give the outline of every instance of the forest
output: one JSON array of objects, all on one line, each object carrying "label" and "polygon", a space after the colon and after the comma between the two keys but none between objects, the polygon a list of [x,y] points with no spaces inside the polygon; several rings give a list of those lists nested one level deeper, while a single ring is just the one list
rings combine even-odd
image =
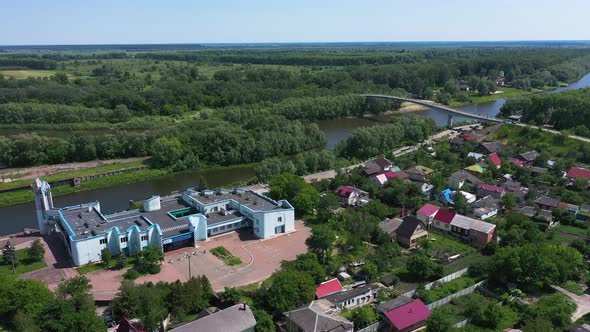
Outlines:
[{"label": "forest", "polygon": [[[274,157],[285,157],[323,148],[326,140],[315,121],[382,113],[400,108],[400,103],[368,100],[358,95],[364,93],[382,93],[436,100],[443,103],[469,102],[471,96],[459,88],[468,84],[480,95],[488,95],[497,89],[496,80],[502,74],[524,92],[575,80],[590,70],[590,50],[571,48],[451,48],[445,49],[343,48],[215,49],[168,51],[57,52],[0,53],[0,128],[11,129],[10,134],[0,134],[0,164],[13,167],[127,157],[152,156],[153,167],[179,170],[208,165],[226,165],[257,162]],[[366,128],[359,130],[336,150],[336,154],[345,158],[364,158],[384,151],[385,147],[419,139],[433,130],[433,125],[413,119],[391,124],[387,129]],[[1,74],[11,70],[31,72],[29,78],[17,79]],[[34,77],[37,69],[54,70],[49,77]],[[389,134],[387,130],[398,130],[402,125],[403,133]],[[372,135],[382,137],[388,144],[368,137]],[[568,127],[564,119],[557,127]]]}]

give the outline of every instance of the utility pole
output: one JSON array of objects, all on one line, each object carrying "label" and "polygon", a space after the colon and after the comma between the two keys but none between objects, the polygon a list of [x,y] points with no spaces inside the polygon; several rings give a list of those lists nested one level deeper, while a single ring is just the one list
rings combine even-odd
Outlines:
[{"label": "utility pole", "polygon": [[191,259],[191,256],[196,254],[196,252],[194,251],[190,254],[186,252],[184,253],[184,257],[188,259],[189,271],[189,280],[192,279]]}]

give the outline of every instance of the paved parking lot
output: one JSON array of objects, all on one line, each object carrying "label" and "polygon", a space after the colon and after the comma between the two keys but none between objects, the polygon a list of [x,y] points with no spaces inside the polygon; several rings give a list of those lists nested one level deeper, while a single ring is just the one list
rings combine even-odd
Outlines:
[{"label": "paved parking lot", "polygon": [[[260,240],[251,235],[248,229],[225,234],[212,238],[206,242],[199,243],[197,248],[186,248],[171,254],[166,254],[166,261],[163,265],[161,274],[150,277],[160,280],[171,281],[179,279],[178,275],[183,276],[185,281],[189,276],[189,264],[184,252],[191,253],[197,251],[197,255],[190,255],[191,275],[206,275],[210,281],[215,291],[221,291],[226,286],[236,287],[264,280],[279,268],[281,260],[293,260],[297,255],[307,252],[305,242],[311,230],[300,221],[296,221],[295,232],[278,236],[267,240]],[[213,247],[222,246],[241,259],[243,263],[239,265],[231,267],[209,252]],[[147,281],[138,278],[138,282]],[[172,277],[174,280],[167,280]]]}]

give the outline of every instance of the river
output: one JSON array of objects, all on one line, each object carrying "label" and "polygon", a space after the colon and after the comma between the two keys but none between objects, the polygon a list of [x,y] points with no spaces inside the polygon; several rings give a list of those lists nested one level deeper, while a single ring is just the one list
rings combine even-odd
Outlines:
[{"label": "river", "polygon": [[[118,185],[106,188],[75,193],[53,198],[56,207],[79,204],[85,202],[100,201],[102,210],[106,213],[111,213],[126,210],[129,200],[142,200],[156,194],[164,195],[174,191],[196,186],[200,178],[204,178],[210,187],[219,187],[250,179],[255,175],[252,167],[212,169],[172,175],[129,184]],[[383,115],[365,118],[350,118],[320,121],[317,123],[327,136],[327,149],[333,148],[336,144],[350,136],[353,130],[360,127],[383,124],[394,116],[404,116],[400,114],[396,115]],[[8,207],[0,208],[0,234],[8,234],[20,231],[24,228],[37,228],[34,203],[27,203]],[[496,116],[507,99],[499,99],[490,103],[468,105],[457,108],[467,112],[492,117]],[[438,125],[447,125],[447,114],[441,111],[425,110],[411,113],[420,115],[432,117]],[[590,86],[590,73],[567,87],[561,87],[545,93],[551,93],[582,88]],[[455,122],[469,120],[455,115]]]}]

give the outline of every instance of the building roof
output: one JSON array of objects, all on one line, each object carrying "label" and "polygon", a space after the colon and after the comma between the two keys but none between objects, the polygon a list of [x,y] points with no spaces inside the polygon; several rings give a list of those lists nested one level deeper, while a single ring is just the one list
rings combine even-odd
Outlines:
[{"label": "building roof", "polygon": [[548,169],[546,168],[534,166],[530,168],[530,169],[532,173],[543,174],[548,172]]},{"label": "building roof", "polygon": [[499,156],[496,152],[489,154],[488,156],[492,163],[496,166],[500,166],[501,164],[501,160]]},{"label": "building roof", "polygon": [[570,212],[572,212],[577,213],[580,207],[580,206],[577,205],[564,202],[560,202],[559,205],[560,208],[567,210]]},{"label": "building roof", "polygon": [[484,167],[478,164],[474,164],[474,165],[469,166],[464,169],[471,171],[481,174],[483,174],[485,170],[485,168]]},{"label": "building roof", "polygon": [[488,195],[472,203],[470,207],[474,209],[479,208],[491,208],[495,209],[499,208],[500,204],[500,200]]},{"label": "building roof", "polygon": [[471,226],[470,230],[472,230],[487,234],[491,233],[496,227],[496,225],[494,224],[479,220],[475,220],[475,222],[471,224]]},{"label": "building roof", "polygon": [[387,178],[388,179],[396,179],[398,177],[397,173],[396,173],[392,171],[387,171],[381,174],[385,175]]},{"label": "building roof", "polygon": [[523,206],[521,207],[516,207],[511,210],[514,212],[519,213],[526,216],[531,217],[535,216],[536,214],[536,208],[529,206]]},{"label": "building roof", "polygon": [[326,309],[331,309],[322,306],[320,301],[315,301],[296,309],[283,314],[288,317],[291,322],[298,326],[300,331],[305,332],[341,332],[352,331],[354,324],[338,314],[334,314],[332,309],[332,314],[326,313]]},{"label": "building roof", "polygon": [[477,160],[479,160],[484,157],[484,155],[480,153],[473,152],[469,152],[467,156],[467,157],[471,157]]},{"label": "building roof", "polygon": [[343,291],[326,296],[324,299],[334,304],[350,299],[354,298],[368,292],[372,290],[378,289],[380,288],[379,284],[375,283],[364,285],[348,290]]},{"label": "building roof", "polygon": [[407,238],[409,239],[415,233],[417,229],[421,224],[422,222],[417,218],[413,216],[406,216],[403,220],[402,224],[398,227],[396,233],[398,237]]},{"label": "building roof", "polygon": [[330,280],[323,282],[317,287],[316,292],[316,296],[317,298],[321,298],[341,291],[343,288],[340,282],[337,278],[335,278]]},{"label": "building roof", "polygon": [[508,162],[512,163],[517,166],[521,167],[525,164],[522,161],[514,158],[510,158],[509,157]]},{"label": "building roof", "polygon": [[421,300],[417,299],[416,300],[389,311],[385,313],[385,315],[396,329],[401,331],[405,329],[416,324],[424,321],[430,316],[431,312]]},{"label": "building roof", "polygon": [[383,303],[378,306],[377,307],[377,311],[383,313],[387,312],[407,304],[413,301],[413,299],[409,297],[405,296],[400,296],[393,299]]},{"label": "building roof", "polygon": [[418,174],[424,176],[426,176],[431,174],[435,171],[430,168],[424,166],[418,165],[416,166],[408,169],[404,172],[411,174]]},{"label": "building roof", "polygon": [[535,200],[536,205],[537,204],[547,206],[554,208],[558,208],[559,206],[560,200],[561,199],[548,196],[542,196]]},{"label": "building roof", "polygon": [[371,161],[383,169],[390,167],[393,163],[387,159],[385,158],[376,158]]},{"label": "building roof", "polygon": [[464,132],[460,133],[459,136],[457,136],[465,140],[466,141],[471,141],[476,140],[476,137],[472,134],[467,132]]},{"label": "building roof", "polygon": [[449,178],[449,182],[458,182],[467,181],[475,185],[478,185],[483,182],[478,178],[472,174],[464,170],[460,170],[458,171],[453,173]]},{"label": "building roof", "polygon": [[254,211],[265,211],[285,209],[289,209],[289,208],[265,196],[256,193],[252,191],[246,191],[241,189],[237,189],[233,191],[228,190],[210,191],[206,190],[201,192],[191,191],[190,193],[190,197],[199,202],[205,205],[232,200]]},{"label": "building roof", "polygon": [[345,197],[349,197],[355,190],[355,188],[350,186],[346,186],[342,185],[344,186],[339,186],[336,191],[339,196]]},{"label": "building roof", "polygon": [[418,210],[416,214],[418,215],[422,215],[429,216],[436,214],[440,208],[440,207],[437,206],[432,204],[425,204]]},{"label": "building roof", "polygon": [[387,219],[379,223],[379,228],[385,233],[389,235],[395,235],[394,233],[396,232],[399,227],[403,222],[404,221],[398,218],[390,218],[392,219]]},{"label": "building roof", "polygon": [[450,224],[455,216],[457,214],[453,211],[451,211],[443,209],[439,209],[439,210],[435,216],[434,215],[434,220],[448,224]]},{"label": "building roof", "polygon": [[495,142],[490,142],[482,143],[481,145],[488,153],[492,153],[497,152],[502,150],[504,146],[498,141],[493,141]]},{"label": "building roof", "polygon": [[573,167],[568,170],[567,175],[568,178],[572,178],[575,179],[582,178],[590,180],[590,170],[583,168],[577,167]]},{"label": "building roof", "polygon": [[526,162],[530,162],[535,160],[540,154],[537,151],[533,150],[532,150],[518,155],[518,158]]},{"label": "building roof", "polygon": [[475,219],[465,216],[457,214],[453,219],[450,224],[453,226],[468,230],[472,228],[473,224],[479,220]]},{"label": "building roof", "polygon": [[501,193],[505,192],[505,189],[502,187],[494,185],[484,183],[480,183],[478,187],[478,190],[482,190],[490,192],[494,192]]},{"label": "building roof", "polygon": [[241,332],[252,328],[256,325],[256,321],[252,312],[248,306],[244,304],[238,304],[202,318],[177,327],[170,330],[176,332],[208,331],[209,332]]}]

